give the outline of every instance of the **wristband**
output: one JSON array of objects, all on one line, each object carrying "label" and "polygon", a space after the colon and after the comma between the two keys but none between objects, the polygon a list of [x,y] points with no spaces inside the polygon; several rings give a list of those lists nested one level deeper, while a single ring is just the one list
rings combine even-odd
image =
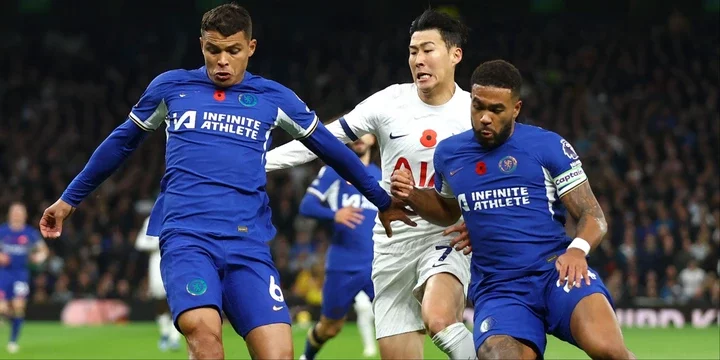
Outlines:
[{"label": "wristband", "polygon": [[581,250],[586,254],[584,255],[588,255],[591,249],[591,245],[585,240],[581,238],[577,237],[571,242],[572,243],[568,246],[568,250],[570,248],[576,248]]}]

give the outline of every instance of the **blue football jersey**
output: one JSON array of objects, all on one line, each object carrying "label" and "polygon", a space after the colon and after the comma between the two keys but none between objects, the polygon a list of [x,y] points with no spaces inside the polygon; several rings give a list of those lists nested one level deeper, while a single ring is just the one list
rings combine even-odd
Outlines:
[{"label": "blue football jersey", "polygon": [[[342,208],[350,206],[363,209],[364,221],[354,229],[352,229],[342,224],[335,223],[331,246],[328,251],[325,267],[329,270],[357,270],[370,267],[373,257],[373,229],[378,208],[369,201],[351,184],[339,176],[335,170],[328,166],[324,166],[310,186],[307,191],[309,196],[315,196],[325,203],[334,213]],[[368,173],[379,181],[382,175],[379,167],[370,163],[367,168]]]},{"label": "blue football jersey", "polygon": [[29,258],[28,257],[32,250],[42,239],[41,235],[38,230],[26,225],[22,230],[17,231],[10,228],[6,223],[0,226],[0,252],[10,256],[10,264],[5,267],[0,267],[0,269],[12,271],[27,271]]},{"label": "blue football jersey", "polygon": [[280,126],[298,140],[310,135],[318,125],[318,118],[292,91],[276,82],[246,72],[242,82],[227,88],[218,88],[207,76],[205,67],[193,70],[172,70],[157,76],[149,85],[129,115],[130,119],[143,129],[151,132],[166,123],[166,171],[161,184],[161,193],[151,216],[149,227],[150,236],[160,228],[161,234],[169,230],[181,230],[226,236],[238,236],[256,241],[266,242],[275,236],[275,229],[271,222],[271,213],[266,192],[265,154],[269,147],[273,128]]},{"label": "blue football jersey", "polygon": [[436,173],[435,186],[440,196],[457,198],[468,229],[473,249],[472,262],[473,282],[492,282],[552,269],[557,256],[563,253],[571,240],[565,233],[566,210],[560,201],[561,197],[587,180],[578,156],[571,145],[557,134],[538,127],[516,123],[514,133],[505,143],[494,149],[484,149],[475,138],[472,130],[450,137],[439,144],[434,156]]}]

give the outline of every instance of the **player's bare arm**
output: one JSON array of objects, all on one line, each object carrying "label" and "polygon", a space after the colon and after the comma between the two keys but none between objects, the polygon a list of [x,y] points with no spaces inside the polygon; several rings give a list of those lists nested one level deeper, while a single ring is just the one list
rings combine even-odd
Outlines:
[{"label": "player's bare arm", "polygon": [[445,198],[439,195],[434,188],[429,188],[421,189],[414,186],[414,180],[411,172],[406,169],[402,168],[395,171],[391,178],[391,191],[392,195],[403,201],[408,205],[420,216],[429,222],[441,226],[449,226],[455,224],[461,216],[460,208],[454,198]]},{"label": "player's bare arm", "polygon": [[607,225],[603,211],[594,194],[588,181],[586,181],[566,194],[561,199],[568,212],[577,222],[577,231],[576,236],[585,240],[591,245],[591,249],[596,248],[599,244],[607,231]]},{"label": "player's bare arm", "polygon": [[587,180],[566,194],[561,199],[568,212],[577,222],[576,236],[566,253],[557,258],[556,267],[559,272],[559,281],[562,286],[568,281],[570,286],[580,287],[583,277],[586,284],[590,286],[590,278],[588,274],[588,266],[586,257],[590,250],[597,247],[607,231],[607,224],[602,210]]}]

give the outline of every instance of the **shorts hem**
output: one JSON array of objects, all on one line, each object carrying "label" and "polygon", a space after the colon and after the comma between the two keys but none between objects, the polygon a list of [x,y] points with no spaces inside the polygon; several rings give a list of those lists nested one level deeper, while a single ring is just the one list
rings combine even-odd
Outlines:
[{"label": "shorts hem", "polygon": [[292,327],[292,325],[290,321],[274,321],[276,322],[272,322],[261,324],[256,325],[252,327],[246,331],[242,332],[238,332],[240,336],[244,339],[245,339],[248,334],[255,329],[264,326],[278,324],[286,324]]},{"label": "shorts hem", "polygon": [[180,316],[186,312],[197,309],[204,308],[212,308],[216,310],[221,320],[221,325],[223,321],[222,313],[219,307],[215,304],[204,304],[202,305],[193,306],[178,312],[177,317],[176,315],[173,319],[173,324],[178,331],[179,332],[184,335],[181,330],[178,323]]},{"label": "shorts hem", "polygon": [[380,339],[404,334],[408,333],[417,332],[422,332],[424,335],[426,332],[426,330],[424,326],[419,328],[413,329],[400,330],[396,332],[388,332],[387,334],[383,332],[377,332],[376,336],[376,340],[380,340]]}]

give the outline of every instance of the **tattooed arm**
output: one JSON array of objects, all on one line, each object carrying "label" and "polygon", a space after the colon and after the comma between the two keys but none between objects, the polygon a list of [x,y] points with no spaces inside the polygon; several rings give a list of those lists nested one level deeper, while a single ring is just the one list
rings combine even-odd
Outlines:
[{"label": "tattooed arm", "polygon": [[564,194],[560,199],[570,214],[576,221],[576,236],[585,240],[590,244],[592,249],[596,248],[599,244],[607,231],[607,224],[602,210],[594,194],[588,181],[586,181]]}]

